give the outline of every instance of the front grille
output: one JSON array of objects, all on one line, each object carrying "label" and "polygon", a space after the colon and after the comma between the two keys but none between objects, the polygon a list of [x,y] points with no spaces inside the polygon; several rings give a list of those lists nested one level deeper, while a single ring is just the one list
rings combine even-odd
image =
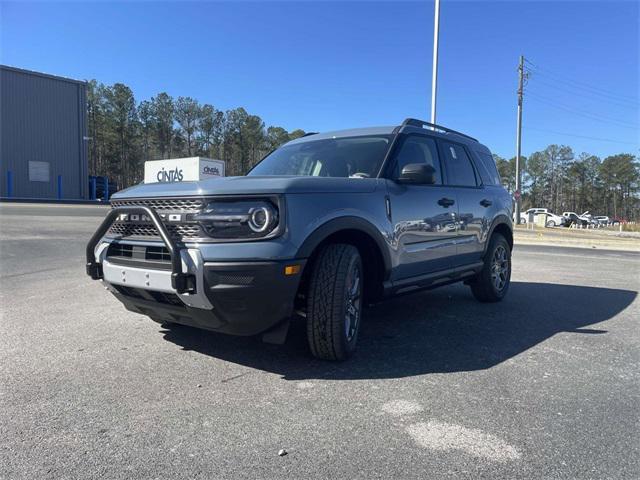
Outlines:
[{"label": "front grille", "polygon": [[[161,198],[154,199],[137,199],[115,200],[111,202],[112,208],[131,206],[144,206],[155,210],[161,214],[174,214],[197,213],[205,207],[207,201],[203,198],[185,198],[181,199]],[[159,240],[160,238],[156,228],[152,223],[148,222],[121,221],[117,220],[110,228],[108,235],[114,237],[129,239],[152,240]],[[165,222],[166,228],[174,241],[192,241],[209,238],[206,231],[199,225],[195,223],[177,223]]]},{"label": "front grille", "polygon": [[151,295],[160,303],[181,307],[185,307],[185,305],[176,294],[169,293],[163,292],[150,291]]},{"label": "front grille", "polygon": [[164,247],[124,244],[114,242],[109,245],[106,257],[111,263],[125,266],[129,266],[138,268],[162,270],[171,270],[171,255],[168,250]]},{"label": "front grille", "polygon": [[[157,230],[152,224],[114,222],[109,231],[110,235],[115,235],[121,237],[141,237],[149,239],[160,239]],[[174,240],[195,239],[206,237],[201,227],[196,224],[181,224],[177,225],[165,225],[170,235]]]},{"label": "front grille", "polygon": [[121,294],[131,298],[157,302],[163,304],[181,307],[185,307],[185,305],[176,294],[169,293],[150,290],[146,290],[135,288],[118,285],[114,285],[114,288]]},{"label": "front grille", "polygon": [[186,213],[191,212],[196,212],[205,206],[205,200],[201,198],[194,198],[190,199],[153,199],[119,200],[115,200],[111,201],[112,207],[129,206],[146,206],[160,211],[167,210]]},{"label": "front grille", "polygon": [[167,248],[163,247],[146,247],[145,256],[145,260],[158,261],[171,262],[171,256]]},{"label": "front grille", "polygon": [[166,263],[171,261],[171,255],[169,251],[166,247],[124,244],[114,242],[109,245],[107,252],[107,258],[128,259],[139,261],[148,261],[156,263],[161,262]]},{"label": "front grille", "polygon": [[118,285],[113,285],[114,288],[121,294],[129,297],[134,298],[144,299],[144,296],[142,296],[139,289],[124,286]]},{"label": "front grille", "polygon": [[133,255],[133,246],[129,245],[116,243],[109,244],[109,246],[107,255],[113,257],[120,257],[131,258]]},{"label": "front grille", "polygon": [[231,273],[229,274],[222,273],[218,273],[218,279],[220,284],[233,285],[251,285],[254,280],[254,276],[240,273],[236,274]]}]

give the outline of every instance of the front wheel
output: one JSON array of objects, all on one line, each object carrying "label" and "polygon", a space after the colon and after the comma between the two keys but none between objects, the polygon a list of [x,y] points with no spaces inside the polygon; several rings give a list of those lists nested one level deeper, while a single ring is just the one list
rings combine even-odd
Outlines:
[{"label": "front wheel", "polygon": [[356,247],[346,244],[332,244],[323,248],[313,265],[307,299],[307,336],[311,351],[315,357],[328,360],[343,360],[349,357],[355,349],[359,330],[362,307],[363,279],[362,260]]},{"label": "front wheel", "polygon": [[555,221],[551,220],[549,220],[546,225],[548,227],[555,227],[556,225]]},{"label": "front wheel", "polygon": [[507,292],[510,284],[511,268],[511,250],[509,245],[505,238],[499,233],[493,233],[485,256],[483,269],[469,284],[473,294],[476,299],[481,302],[497,302],[503,299]]}]

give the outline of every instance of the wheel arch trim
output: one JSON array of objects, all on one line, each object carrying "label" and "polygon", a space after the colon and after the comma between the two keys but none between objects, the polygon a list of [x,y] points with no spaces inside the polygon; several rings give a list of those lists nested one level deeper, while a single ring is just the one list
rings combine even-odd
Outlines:
[{"label": "wheel arch trim", "polygon": [[378,228],[370,222],[359,217],[351,216],[343,216],[329,220],[314,230],[305,240],[300,247],[297,252],[296,258],[309,258],[320,244],[330,236],[341,231],[352,230],[362,232],[372,239],[376,245],[382,257],[384,269],[384,280],[388,279],[390,275],[392,267],[391,256],[386,243]]},{"label": "wheel arch trim", "polygon": [[511,233],[511,239],[507,238],[507,240],[510,244],[510,248],[513,249],[514,242],[513,241],[513,225],[510,219],[507,215],[501,214],[496,217],[493,220],[486,239],[483,251],[483,256],[486,254],[490,240],[497,227],[504,225],[508,228]]}]

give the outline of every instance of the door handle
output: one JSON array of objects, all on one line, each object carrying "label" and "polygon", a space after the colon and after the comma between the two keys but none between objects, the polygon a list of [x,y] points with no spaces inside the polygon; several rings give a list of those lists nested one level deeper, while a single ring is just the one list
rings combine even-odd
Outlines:
[{"label": "door handle", "polygon": [[451,206],[456,202],[452,199],[450,199],[445,197],[438,200],[438,204],[444,207],[449,207]]},{"label": "door handle", "polygon": [[484,199],[480,201],[480,205],[484,207],[488,207],[492,205],[492,201],[487,199]]}]

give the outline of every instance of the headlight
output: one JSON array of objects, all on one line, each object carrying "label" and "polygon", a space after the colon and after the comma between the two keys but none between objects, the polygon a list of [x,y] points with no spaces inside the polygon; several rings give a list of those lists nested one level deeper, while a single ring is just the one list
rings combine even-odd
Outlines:
[{"label": "headlight", "polygon": [[248,224],[251,229],[252,230],[257,233],[262,233],[268,230],[271,225],[273,225],[275,219],[276,213],[273,208],[266,206],[259,206],[261,207],[252,208],[249,212]]},{"label": "headlight", "polygon": [[191,216],[191,220],[196,221],[201,224],[210,237],[222,239],[246,239],[267,237],[277,229],[279,221],[278,207],[268,200],[258,199],[254,200],[217,200],[209,202],[201,212]]}]

